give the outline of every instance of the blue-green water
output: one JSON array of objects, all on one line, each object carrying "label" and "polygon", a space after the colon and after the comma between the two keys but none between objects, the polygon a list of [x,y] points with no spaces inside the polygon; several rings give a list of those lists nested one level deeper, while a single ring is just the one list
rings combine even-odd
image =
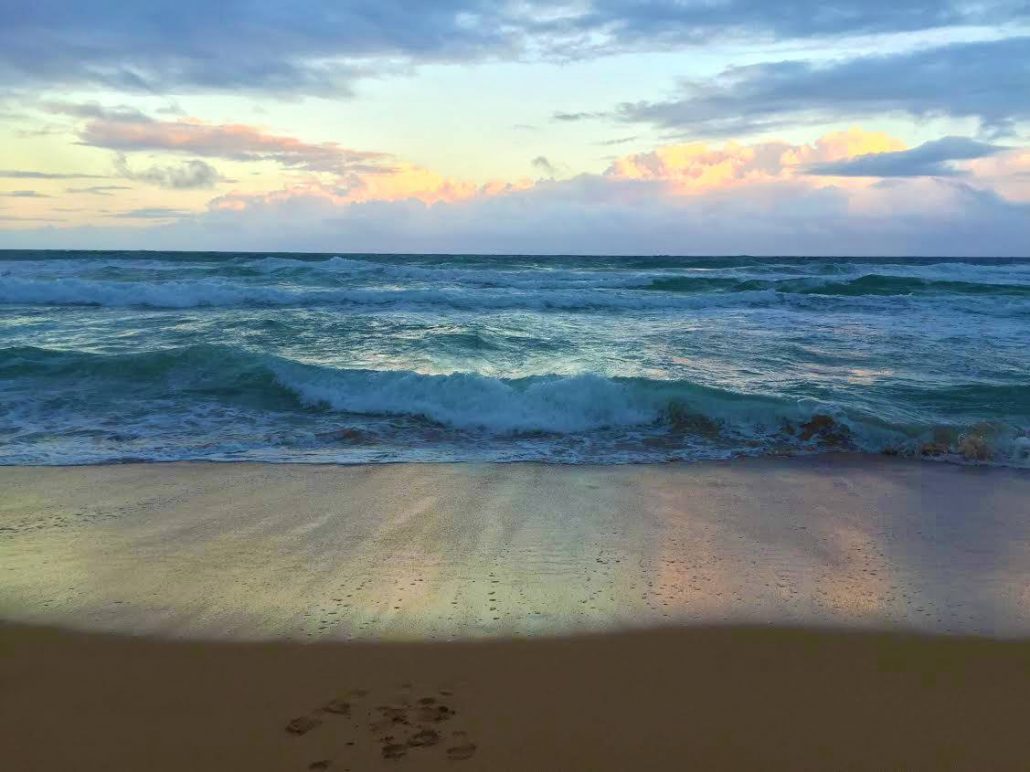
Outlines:
[{"label": "blue-green water", "polygon": [[369,462],[409,460],[534,460],[607,463],[847,450],[1030,466],[1030,260],[868,259],[301,255],[191,253],[0,252],[0,463],[19,464],[189,459]]}]

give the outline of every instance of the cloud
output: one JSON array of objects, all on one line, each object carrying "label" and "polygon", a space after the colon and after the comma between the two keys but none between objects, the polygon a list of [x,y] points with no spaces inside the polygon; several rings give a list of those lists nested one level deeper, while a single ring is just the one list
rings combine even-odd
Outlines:
[{"label": "cloud", "polygon": [[6,215],[0,215],[0,221],[18,223],[22,222],[27,223],[34,223],[43,222],[47,223],[64,222],[64,218],[59,218],[43,216],[28,216]]},{"label": "cloud", "polygon": [[149,208],[139,208],[127,211],[110,213],[107,217],[116,218],[145,219],[171,219],[180,218],[192,214],[187,210],[156,207]]},{"label": "cloud", "polygon": [[502,195],[532,186],[533,182],[527,178],[511,182],[501,180],[479,183],[451,178],[413,164],[400,163],[387,173],[348,176],[342,184],[327,184],[319,182],[306,182],[268,193],[254,194],[232,193],[213,199],[209,205],[212,210],[243,211],[258,204],[275,205],[302,198],[315,198],[331,202],[333,206],[342,207],[363,203],[407,201],[417,201],[425,204],[452,203],[464,200]]},{"label": "cloud", "polygon": [[806,169],[809,174],[838,176],[882,177],[956,176],[962,173],[949,162],[983,158],[1001,152],[1004,148],[963,137],[947,137],[925,143],[909,150],[863,155],[835,162],[815,164]]},{"label": "cloud", "polygon": [[0,30],[0,82],[8,89],[99,87],[148,93],[255,91],[282,95],[347,93],[355,79],[416,63],[601,55],[627,50],[659,50],[732,38],[761,41],[919,30],[970,24],[1002,25],[1027,19],[1025,3],[1018,0],[836,0],[830,4],[822,0],[723,0],[716,2],[669,0],[510,0],[351,0],[346,3],[316,0],[299,5],[282,0],[209,2],[198,0],[149,0],[143,3],[38,0],[32,3],[5,2]]},{"label": "cloud", "polygon": [[101,175],[74,173],[58,173],[42,172],[30,170],[22,170],[0,169],[0,178],[13,179],[31,179],[54,180],[87,179],[107,179],[107,175]]},{"label": "cloud", "polygon": [[1011,200],[1030,202],[1030,146],[1010,149],[993,155],[968,161],[962,164],[969,176],[990,189]]},{"label": "cloud", "polygon": [[1009,19],[1026,18],[1026,5],[1018,0],[990,0],[974,3],[934,0],[785,0],[776,3],[765,0],[721,0],[717,2],[670,0],[596,0],[586,4],[582,13],[567,20],[567,24],[589,33],[605,32],[608,40],[650,48],[662,45],[709,42],[713,37],[730,35],[748,38],[798,39],[816,37],[911,31],[972,24],[1000,24]]},{"label": "cloud", "polygon": [[131,170],[124,155],[119,154],[116,158],[115,165],[120,175],[127,179],[155,185],[164,188],[179,190],[209,188],[223,178],[214,167],[199,159],[189,160],[178,166],[154,166],[144,169]]},{"label": "cloud", "polygon": [[105,185],[101,186],[92,186],[77,188],[66,188],[64,192],[75,194],[87,194],[107,196],[112,195],[112,191],[127,190],[131,190],[132,186],[118,185]]},{"label": "cloud", "polygon": [[442,0],[430,4],[414,0],[357,0],[345,3],[317,0],[298,6],[283,0],[250,3],[231,1],[214,4],[197,0],[152,0],[138,4],[105,1],[87,4],[42,0],[35,3],[5,3],[0,36],[0,83],[22,87],[46,84],[56,87],[84,85],[144,92],[264,91],[290,95],[298,93],[345,93],[354,77],[376,73],[361,61],[394,57],[422,61],[467,60],[509,48],[520,33],[507,27],[507,3],[494,4],[473,0]]},{"label": "cloud", "polygon": [[[111,215],[113,224],[118,218],[153,224],[86,229],[4,230],[0,242],[6,246],[125,248],[139,245],[139,227],[147,227],[147,243],[155,248],[246,250],[634,254],[833,254],[1026,255],[1030,239],[1030,193],[1018,181],[1030,179],[1030,152],[1015,149],[970,160],[966,177],[832,177],[808,173],[817,165],[914,153],[889,135],[857,129],[829,134],[812,143],[764,142],[683,143],[616,158],[604,174],[481,185],[452,180],[411,165],[393,173],[372,175],[355,187],[313,182],[263,194],[234,193],[217,197],[203,213],[149,207]],[[998,194],[1004,180],[1023,198]],[[951,156],[960,144],[950,138]]]},{"label": "cloud", "polygon": [[391,156],[383,153],[352,150],[333,143],[308,143],[293,137],[272,134],[252,126],[241,124],[214,124],[196,120],[158,121],[147,118],[140,121],[96,119],[88,122],[79,134],[82,144],[124,152],[141,151],[166,151],[238,161],[272,161],[287,167],[339,174],[358,172],[381,172],[389,169]]},{"label": "cloud", "polygon": [[902,142],[882,132],[871,132],[856,127],[845,131],[830,133],[809,144],[793,144],[781,141],[771,141],[748,144],[733,142],[718,143],[696,142],[666,145],[651,151],[623,156],[614,160],[605,173],[606,178],[621,180],[644,180],[663,184],[671,194],[695,195],[715,190],[725,190],[794,179],[807,174],[812,165],[834,162],[845,162],[856,157],[873,157],[902,150],[904,146]]},{"label": "cloud", "polygon": [[51,196],[32,190],[16,190],[14,191],[0,193],[0,196],[15,198],[50,198]]},{"label": "cloud", "polygon": [[555,112],[552,117],[555,121],[564,122],[577,122],[602,118],[606,117],[607,114],[602,112]]},{"label": "cloud", "polygon": [[533,167],[543,173],[553,177],[556,173],[556,168],[545,156],[541,155],[532,159],[531,164]]},{"label": "cloud", "polygon": [[[121,177],[177,189],[208,187],[222,178],[214,167],[198,159],[192,159],[179,166],[155,166],[141,170],[131,169],[125,154],[132,152],[173,152],[243,162],[273,162],[286,168],[333,175],[333,183],[307,181],[292,189],[311,187],[329,191],[340,202],[413,198],[428,202],[465,198],[528,183],[496,181],[483,184],[449,178],[386,153],[347,148],[333,142],[311,143],[295,137],[273,134],[253,126],[241,124],[213,124],[194,119],[160,121],[145,117],[141,121],[96,119],[88,121],[79,133],[81,144],[118,151],[116,167]],[[232,206],[235,198],[231,195],[217,199],[220,206]]]},{"label": "cloud", "polygon": [[51,113],[67,115],[79,118],[90,118],[108,121],[121,121],[138,122],[151,120],[138,109],[123,105],[112,107],[107,107],[96,102],[80,103],[72,103],[56,101],[45,101],[39,106],[44,110]]},{"label": "cloud", "polygon": [[917,117],[945,116],[977,119],[987,128],[998,131],[1010,130],[1014,122],[1030,118],[1030,100],[1014,97],[1025,92],[1030,81],[1030,36],[991,42],[959,44],[900,54],[869,56],[825,64],[791,61],[730,68],[713,80],[686,82],[678,98],[663,102],[643,102],[622,105],[620,115],[627,121],[644,122],[697,135],[722,136],[770,129],[797,122],[818,122],[870,115],[901,114]]},{"label": "cloud", "polygon": [[[588,175],[564,181],[548,181],[506,194],[432,204],[411,200],[343,204],[313,191],[277,199],[262,198],[239,210],[219,209],[148,229],[147,243],[161,249],[282,250],[332,252],[440,252],[510,254],[693,254],[1026,255],[1030,237],[1030,209],[953,180],[899,179],[886,186],[851,191],[832,186],[812,189],[799,180],[784,180],[739,191],[714,191],[700,197],[670,197],[658,182],[611,179]],[[4,246],[127,248],[139,244],[139,233],[115,228],[4,233]]]}]

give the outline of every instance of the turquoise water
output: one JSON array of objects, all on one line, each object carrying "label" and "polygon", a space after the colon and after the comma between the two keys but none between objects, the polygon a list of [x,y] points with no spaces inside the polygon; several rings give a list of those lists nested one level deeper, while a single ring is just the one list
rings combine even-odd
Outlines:
[{"label": "turquoise water", "polygon": [[1030,466],[1030,260],[868,259],[303,255],[195,253],[0,252],[0,464],[44,464],[183,459],[363,462],[477,460],[616,463],[845,450]]}]

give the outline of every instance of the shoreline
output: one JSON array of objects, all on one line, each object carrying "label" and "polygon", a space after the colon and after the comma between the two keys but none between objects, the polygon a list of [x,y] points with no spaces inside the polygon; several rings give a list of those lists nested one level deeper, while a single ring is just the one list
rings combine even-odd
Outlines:
[{"label": "shoreline", "polygon": [[569,468],[719,466],[737,464],[780,462],[800,463],[895,462],[904,464],[923,463],[968,469],[996,469],[1030,473],[1030,466],[967,457],[953,453],[911,453],[832,449],[807,452],[737,454],[724,457],[681,458],[662,460],[594,461],[577,462],[564,460],[524,459],[501,460],[477,459],[378,460],[374,461],[274,460],[251,458],[230,459],[216,458],[151,459],[127,457],[123,460],[104,460],[92,462],[44,464],[36,463],[0,463],[0,469],[74,469],[95,467],[146,466],[212,466],[239,465],[343,468],[393,466],[531,466]]},{"label": "shoreline", "polygon": [[136,769],[171,770],[361,770],[684,769],[924,768],[965,770],[1026,768],[1025,717],[1030,709],[1030,642],[885,633],[743,627],[714,627],[525,640],[452,643],[201,643],[60,631],[0,624],[0,723],[0,754],[15,768],[28,771]]}]

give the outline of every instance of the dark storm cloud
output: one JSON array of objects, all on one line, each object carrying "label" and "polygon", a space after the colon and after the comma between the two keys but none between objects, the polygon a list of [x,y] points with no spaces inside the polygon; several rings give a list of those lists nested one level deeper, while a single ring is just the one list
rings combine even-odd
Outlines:
[{"label": "dark storm cloud", "polygon": [[946,137],[939,140],[927,142],[909,150],[865,155],[837,162],[814,165],[807,170],[808,174],[838,176],[883,177],[956,176],[962,173],[948,164],[953,161],[968,160],[986,157],[1001,152],[1004,148],[979,142],[963,137]]},{"label": "dark storm cloud", "polygon": [[693,42],[711,42],[730,36],[769,40],[925,29],[958,24],[983,23],[995,26],[1028,18],[1024,0],[982,0],[976,3],[921,0],[722,0],[596,0],[589,2],[454,0],[310,0],[306,2],[225,0],[141,0],[133,4],[118,0],[0,0],[0,83],[8,89],[86,85],[145,92],[260,91],[284,95],[345,93],[355,78],[384,72],[385,61],[412,62],[512,59],[529,54],[556,57],[599,55],[627,50],[656,50]]},{"label": "dark storm cloud", "polygon": [[1004,131],[1015,122],[1030,117],[1030,99],[1020,97],[1030,90],[1030,36],[993,42],[960,44],[902,54],[864,57],[825,64],[792,61],[733,68],[711,81],[684,83],[680,97],[666,102],[625,104],[621,109],[623,119],[651,123],[664,128],[711,136],[736,134],[810,120],[814,122],[873,114],[903,113],[915,117],[947,116],[978,119],[987,130]]}]

